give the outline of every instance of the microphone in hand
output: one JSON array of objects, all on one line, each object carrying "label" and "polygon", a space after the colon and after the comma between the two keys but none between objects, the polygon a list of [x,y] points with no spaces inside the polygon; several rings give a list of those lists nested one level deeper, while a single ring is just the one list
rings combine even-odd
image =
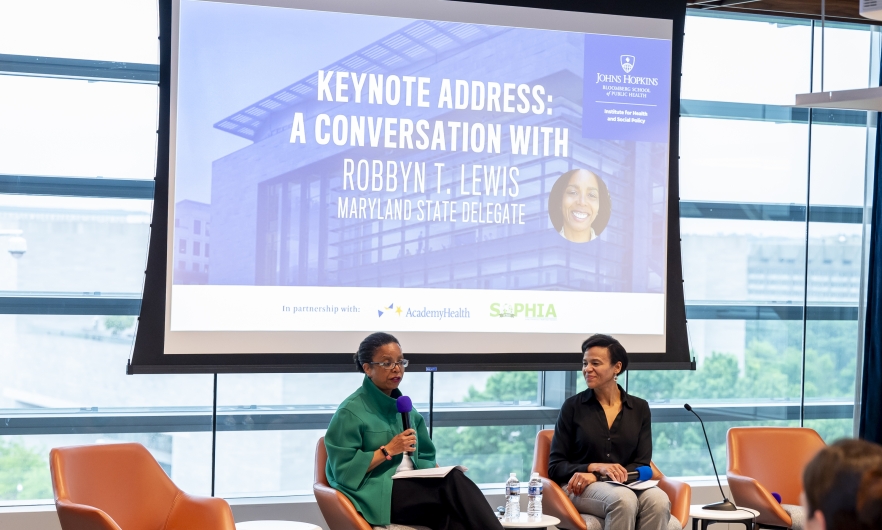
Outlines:
[{"label": "microphone in hand", "polygon": [[[635,482],[643,481],[651,479],[653,472],[650,466],[640,466],[634,471],[628,472],[627,477],[623,484],[629,484]],[[606,475],[602,475],[595,472],[595,476],[597,476],[599,482],[607,482],[614,481],[616,480]]]},{"label": "microphone in hand", "polygon": [[[401,414],[403,429],[404,432],[411,429],[410,413],[413,409],[412,400],[407,396],[399,396],[396,401],[396,406],[399,413]],[[409,456],[413,456],[413,450],[409,450],[404,453]]]}]

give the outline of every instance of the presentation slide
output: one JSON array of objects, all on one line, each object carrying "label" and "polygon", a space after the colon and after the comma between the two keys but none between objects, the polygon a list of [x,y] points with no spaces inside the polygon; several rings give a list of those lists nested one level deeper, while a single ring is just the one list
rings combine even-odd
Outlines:
[{"label": "presentation slide", "polygon": [[294,0],[226,1],[176,0],[173,6],[172,83],[166,353],[337,353],[354,351],[359,337],[380,329],[406,338],[405,352],[480,353],[576,351],[581,340],[596,331],[617,335],[630,350],[664,352],[672,21],[430,0],[410,1]]}]

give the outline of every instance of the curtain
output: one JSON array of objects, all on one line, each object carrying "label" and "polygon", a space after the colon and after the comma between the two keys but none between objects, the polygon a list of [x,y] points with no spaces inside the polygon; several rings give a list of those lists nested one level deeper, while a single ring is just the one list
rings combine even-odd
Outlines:
[{"label": "curtain", "polygon": [[859,437],[877,443],[882,443],[882,177],[882,131],[878,127],[882,122],[882,114],[879,114],[877,130],[871,229],[865,335],[863,358],[863,366],[859,431]]}]

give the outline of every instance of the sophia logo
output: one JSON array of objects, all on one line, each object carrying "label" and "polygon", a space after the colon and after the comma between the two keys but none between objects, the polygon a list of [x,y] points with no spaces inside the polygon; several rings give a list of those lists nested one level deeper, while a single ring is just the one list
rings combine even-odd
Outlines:
[{"label": "sophia logo", "polygon": [[490,317],[511,318],[524,318],[528,320],[545,319],[557,319],[557,313],[554,304],[530,303],[490,303]]},{"label": "sophia logo", "polygon": [[636,60],[635,56],[629,55],[621,55],[620,57],[621,65],[625,73],[630,73],[634,67]]}]

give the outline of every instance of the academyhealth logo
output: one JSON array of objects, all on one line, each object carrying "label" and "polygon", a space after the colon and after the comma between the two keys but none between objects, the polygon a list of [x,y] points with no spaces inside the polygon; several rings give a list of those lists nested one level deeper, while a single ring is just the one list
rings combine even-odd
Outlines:
[{"label": "academyhealth logo", "polygon": [[378,311],[378,318],[382,316],[387,313],[397,313],[400,318],[402,310],[400,307],[395,308],[394,302],[387,307],[381,307]]},{"label": "academyhealth logo", "polygon": [[515,318],[522,317],[528,320],[553,320],[557,318],[556,310],[553,304],[529,303],[507,303],[503,304],[497,303],[490,303],[490,316],[502,318]]},{"label": "academyhealth logo", "polygon": [[636,62],[636,58],[632,55],[621,55],[620,57],[621,65],[625,73],[630,73],[634,67]]}]

